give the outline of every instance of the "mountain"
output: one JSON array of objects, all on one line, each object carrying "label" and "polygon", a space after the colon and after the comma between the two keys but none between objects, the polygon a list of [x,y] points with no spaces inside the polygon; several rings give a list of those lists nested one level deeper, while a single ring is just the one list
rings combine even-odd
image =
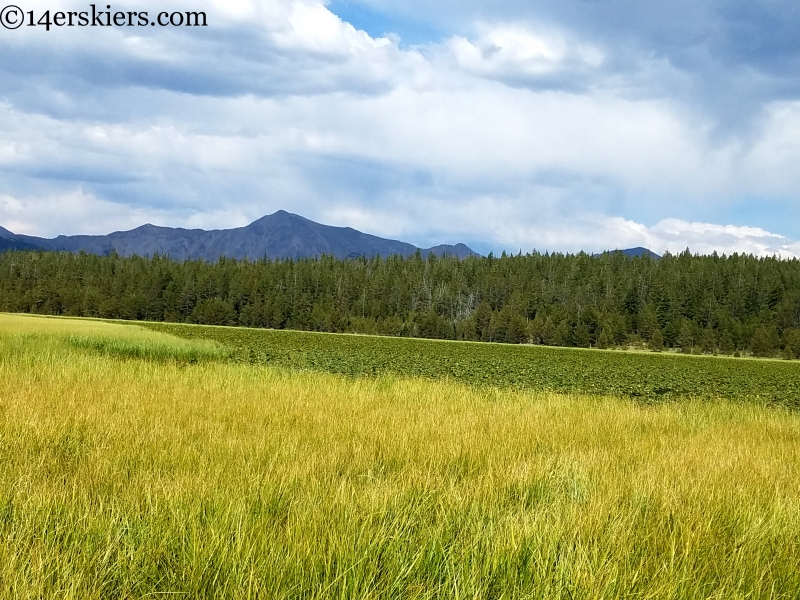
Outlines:
[{"label": "mountain", "polygon": [[647,256],[652,259],[657,260],[661,258],[661,256],[644,247],[637,247],[633,248],[620,250],[625,256],[632,257],[640,257]]},{"label": "mountain", "polygon": [[259,259],[263,257],[289,259],[305,258],[327,254],[340,259],[361,256],[367,257],[396,255],[409,256],[420,250],[424,257],[431,253],[441,256],[447,254],[463,258],[477,254],[464,244],[441,245],[421,250],[411,244],[370,235],[348,227],[336,227],[320,224],[295,214],[281,210],[243,227],[225,230],[206,230],[160,227],[148,224],[128,231],[121,231],[102,236],[76,235],[49,239],[16,234],[0,227],[0,251],[11,249],[36,249],[77,252],[82,251],[93,254],[106,255],[114,251],[123,256],[138,255],[142,256],[167,255],[176,260],[197,259],[216,261],[219,257]]},{"label": "mountain", "polygon": [[[8,250],[45,250],[79,252],[106,255],[114,251],[123,256],[137,255],[141,256],[168,255],[175,260],[198,259],[216,261],[219,257],[260,259],[265,256],[269,258],[298,259],[328,254],[340,259],[364,256],[413,255],[419,248],[409,243],[377,237],[348,227],[337,227],[320,224],[295,214],[280,210],[243,227],[225,230],[210,230],[161,227],[147,224],[128,231],[120,231],[102,236],[79,235],[73,236],[60,236],[51,239],[15,234],[0,226],[0,252]],[[465,258],[478,255],[463,243],[452,245],[443,244],[420,250],[423,256],[433,253],[438,256],[449,255]],[[647,256],[657,260],[660,256],[645,248],[637,247],[618,251],[629,257]]]},{"label": "mountain", "polygon": [[0,226],[0,253],[9,250],[33,250],[42,249],[39,245],[20,240],[16,235],[4,228]]},{"label": "mountain", "polygon": [[[661,256],[644,247],[636,247],[634,248],[625,249],[619,250],[615,250],[612,252],[620,252],[628,257],[640,257],[647,256],[654,260],[659,260]],[[605,253],[601,253],[599,254],[595,254],[592,256],[598,257]]]}]

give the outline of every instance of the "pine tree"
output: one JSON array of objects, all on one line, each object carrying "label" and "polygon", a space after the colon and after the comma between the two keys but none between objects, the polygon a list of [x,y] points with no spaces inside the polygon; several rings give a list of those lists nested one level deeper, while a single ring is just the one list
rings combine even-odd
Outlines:
[{"label": "pine tree", "polygon": [[681,326],[679,337],[677,341],[683,353],[690,353],[694,344],[694,339],[691,324],[687,319],[684,319]]},{"label": "pine tree", "polygon": [[660,329],[656,328],[653,332],[650,341],[650,349],[656,352],[662,352],[664,344],[663,336]]},{"label": "pine tree", "polygon": [[751,344],[751,350],[754,356],[761,357],[767,357],[775,355],[778,338],[777,333],[774,327],[762,325],[755,332]]},{"label": "pine tree", "polygon": [[589,330],[587,325],[582,321],[575,326],[573,337],[574,337],[575,344],[577,347],[581,347],[588,348],[590,345],[591,339]]},{"label": "pine tree", "polygon": [[601,349],[605,349],[610,348],[614,345],[614,340],[613,336],[612,329],[609,325],[605,325],[602,329],[597,341],[597,347]]}]

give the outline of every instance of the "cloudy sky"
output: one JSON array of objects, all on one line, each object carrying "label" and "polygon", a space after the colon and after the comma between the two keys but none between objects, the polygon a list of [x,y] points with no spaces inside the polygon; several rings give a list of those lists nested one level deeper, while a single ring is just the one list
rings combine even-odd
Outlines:
[{"label": "cloudy sky", "polygon": [[[39,235],[106,233],[143,224],[211,228],[237,227],[281,208],[327,224],[348,226],[425,246],[463,241],[480,252],[529,250],[590,251],[642,245],[655,250],[800,255],[800,4],[795,0],[438,0],[263,0],[113,2],[112,11],[206,11],[208,28],[80,27],[0,29],[0,225],[15,232]],[[23,11],[84,11],[88,2],[14,0]]]}]

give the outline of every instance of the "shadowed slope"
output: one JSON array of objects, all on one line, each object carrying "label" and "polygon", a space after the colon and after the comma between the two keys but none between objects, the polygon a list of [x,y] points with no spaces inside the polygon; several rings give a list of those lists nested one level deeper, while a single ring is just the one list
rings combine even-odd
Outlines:
[{"label": "shadowed slope", "polygon": [[[220,257],[260,259],[264,257],[271,258],[296,259],[328,254],[340,259],[359,256],[371,257],[396,255],[407,256],[414,254],[419,248],[411,244],[367,234],[348,227],[336,227],[319,224],[303,217],[281,210],[243,227],[225,230],[206,230],[160,227],[148,224],[129,231],[121,231],[102,236],[78,235],[48,239],[15,234],[0,227],[0,243],[8,246],[0,249],[37,249],[78,252],[83,251],[94,254],[105,255],[115,251],[123,256],[138,255],[142,256],[167,255],[176,260],[195,259],[216,260]],[[476,254],[464,244],[435,246],[429,249],[421,249],[422,254],[453,255],[462,258]]]}]

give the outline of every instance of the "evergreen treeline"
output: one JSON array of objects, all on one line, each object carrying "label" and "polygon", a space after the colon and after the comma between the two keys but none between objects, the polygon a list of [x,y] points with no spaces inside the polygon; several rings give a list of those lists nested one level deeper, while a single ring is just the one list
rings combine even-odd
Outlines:
[{"label": "evergreen treeline", "polygon": [[460,259],[413,256],[340,261],[330,257],[309,260],[252,262],[221,259],[215,264],[198,261],[176,262],[164,257],[144,258],[62,253],[12,251],[0,254],[0,307],[1,311],[340,332],[376,333],[386,335],[603,348],[641,343],[660,351],[664,346],[690,352],[752,353],[757,356],[800,357],[800,261],[742,255],[718,256],[667,255],[662,259],[628,258],[617,252],[601,256],[545,254]]}]

